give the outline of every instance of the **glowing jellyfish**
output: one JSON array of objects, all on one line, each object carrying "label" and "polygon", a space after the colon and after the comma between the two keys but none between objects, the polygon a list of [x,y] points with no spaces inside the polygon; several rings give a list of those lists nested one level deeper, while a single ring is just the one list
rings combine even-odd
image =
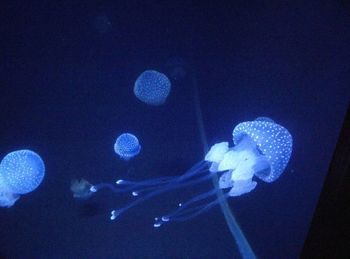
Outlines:
[{"label": "glowing jellyfish", "polygon": [[123,133],[117,138],[115,143],[114,145],[114,149],[115,153],[119,155],[121,159],[128,160],[139,154],[140,150],[141,150],[141,146],[136,136],[130,133]]},{"label": "glowing jellyfish", "polygon": [[32,151],[28,150],[20,150],[9,153],[3,159],[0,164],[0,206],[5,207],[9,207],[13,206],[17,199],[19,199],[21,195],[26,194],[35,190],[39,186],[43,179],[45,174],[45,166],[43,161],[40,156],[36,153]]},{"label": "glowing jellyfish", "polygon": [[152,105],[160,105],[164,104],[169,94],[171,89],[171,85],[170,81],[167,76],[159,72],[152,70],[146,70],[139,76],[135,82],[134,87],[134,93],[137,98],[143,102]]},{"label": "glowing jellyfish", "polygon": [[179,203],[178,207],[174,210],[160,217],[155,218],[154,227],[160,227],[162,224],[173,221],[185,221],[205,212],[227,197],[233,197],[242,195],[251,192],[257,185],[256,178],[268,183],[277,180],[284,171],[290,158],[292,150],[292,137],[286,128],[274,122],[270,119],[264,119],[244,122],[237,125],[233,131],[233,147],[229,147],[228,141],[214,144],[206,155],[203,161],[198,163],[182,175],[171,177],[164,177],[139,181],[130,181],[122,179],[117,180],[115,185],[103,183],[91,186],[90,192],[96,192],[103,188],[108,188],[114,192],[118,193],[129,192],[137,198],[123,207],[118,209],[112,210],[110,219],[114,220],[118,218],[127,211],[144,201],[162,193],[179,188],[184,187],[192,186],[206,180],[211,179],[213,174],[218,174],[219,178],[219,188],[224,191],[224,195],[216,197],[216,190],[215,188],[192,198],[187,201]]}]

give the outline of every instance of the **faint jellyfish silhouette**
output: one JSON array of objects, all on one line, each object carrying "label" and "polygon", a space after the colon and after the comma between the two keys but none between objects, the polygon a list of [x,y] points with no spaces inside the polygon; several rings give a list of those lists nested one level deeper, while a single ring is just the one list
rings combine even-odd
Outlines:
[{"label": "faint jellyfish silhouette", "polygon": [[178,81],[183,79],[186,77],[188,69],[186,62],[182,58],[178,57],[171,57],[173,58],[169,58],[165,64],[165,68],[167,72],[167,74],[170,78],[171,80]]},{"label": "faint jellyfish silhouette", "polygon": [[114,145],[114,149],[115,153],[119,155],[121,159],[126,160],[128,160],[139,154],[141,149],[141,146],[136,136],[130,133],[124,133],[117,137],[115,144]]},{"label": "faint jellyfish silhouette", "polygon": [[79,179],[72,179],[71,181],[70,190],[72,191],[73,195],[74,198],[79,199],[87,199],[93,194],[89,191],[92,186],[87,180],[82,178],[83,179],[77,180]]},{"label": "faint jellyfish silhouette", "polygon": [[264,121],[274,123],[274,122],[271,118],[263,116],[256,118],[255,121]]},{"label": "faint jellyfish silhouette", "polygon": [[137,98],[143,102],[151,105],[155,105],[155,106],[164,104],[170,92],[171,88],[171,83],[167,76],[164,74],[154,70],[146,70],[138,76],[135,82],[134,87],[134,93]]},{"label": "faint jellyfish silhouette", "polygon": [[19,199],[21,195],[26,194],[35,190],[39,186],[43,179],[45,174],[45,166],[43,161],[40,156],[36,153],[30,150],[19,150],[10,153],[6,155],[3,159],[0,164],[0,206],[5,207],[9,207],[13,206],[17,199]]}]

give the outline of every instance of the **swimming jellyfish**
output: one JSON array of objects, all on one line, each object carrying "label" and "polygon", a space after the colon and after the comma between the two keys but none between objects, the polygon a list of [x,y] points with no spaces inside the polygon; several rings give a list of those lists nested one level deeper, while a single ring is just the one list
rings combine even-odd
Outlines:
[{"label": "swimming jellyfish", "polygon": [[79,179],[72,179],[71,182],[70,189],[73,194],[73,197],[77,199],[81,199],[84,200],[90,198],[90,197],[92,194],[90,190],[90,189],[92,186],[87,180],[82,178],[83,179],[77,180]]},{"label": "swimming jellyfish", "polygon": [[96,192],[106,187],[116,193],[130,192],[136,198],[125,206],[111,211],[111,220],[115,220],[127,211],[144,201],[168,191],[183,187],[192,186],[206,180],[211,180],[213,174],[219,175],[219,188],[224,191],[224,195],[216,197],[216,190],[215,188],[192,198],[184,202],[179,203],[177,208],[170,212],[159,217],[155,217],[154,227],[159,227],[165,223],[177,221],[185,221],[205,212],[217,204],[223,199],[242,195],[250,192],[257,187],[257,178],[267,183],[271,183],[278,179],[285,169],[291,156],[292,148],[292,137],[286,128],[265,117],[259,117],[258,120],[243,122],[237,125],[232,132],[234,146],[230,147],[228,142],[222,142],[213,145],[205,156],[204,160],[196,164],[190,169],[180,176],[168,177],[163,177],[141,181],[132,181],[121,179],[117,180],[115,184],[109,184],[103,183],[91,186],[90,192]]},{"label": "swimming jellyfish", "polygon": [[164,74],[154,70],[147,70],[142,73],[139,76],[136,80],[134,86],[134,93],[137,98],[143,102],[151,105],[155,105],[155,106],[164,104],[170,92],[171,88],[171,83],[167,76]]},{"label": "swimming jellyfish", "polygon": [[0,164],[0,207],[9,207],[13,206],[16,201],[20,198],[20,195],[26,194],[35,190],[39,186],[43,179],[45,174],[45,166],[43,161],[40,156],[36,153],[30,150],[20,150],[9,153],[3,159]]},{"label": "swimming jellyfish", "polygon": [[124,133],[117,137],[115,144],[114,145],[114,149],[115,153],[119,155],[121,159],[126,160],[128,160],[139,154],[140,150],[141,150],[141,146],[139,143],[139,141],[136,136],[130,133]]}]

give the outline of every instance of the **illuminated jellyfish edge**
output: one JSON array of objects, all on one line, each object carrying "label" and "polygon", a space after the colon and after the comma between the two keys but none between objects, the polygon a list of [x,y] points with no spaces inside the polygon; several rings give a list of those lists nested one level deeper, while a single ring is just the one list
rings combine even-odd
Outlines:
[{"label": "illuminated jellyfish edge", "polygon": [[[0,166],[0,170],[5,182],[9,187],[12,191],[14,193],[21,195],[29,193],[33,191],[38,188],[38,187],[42,182],[44,178],[45,174],[45,165],[43,160],[39,154],[31,150],[26,149],[19,150],[13,151],[5,155],[5,156],[1,161]],[[24,184],[19,185],[16,179],[14,180],[12,179],[14,174],[12,171],[13,169],[14,163],[25,163],[35,167],[35,174],[28,175],[28,171],[25,176],[32,176],[32,179],[27,180],[31,180],[29,186],[28,184]],[[29,174],[33,172],[33,170],[29,170]],[[23,176],[21,174],[21,179]]]},{"label": "illuminated jellyfish edge", "polygon": [[166,101],[170,93],[171,89],[171,83],[168,77],[164,74],[155,70],[146,70],[140,74],[137,78],[134,85],[133,91],[135,96],[141,101],[146,104],[156,106],[163,105]]}]

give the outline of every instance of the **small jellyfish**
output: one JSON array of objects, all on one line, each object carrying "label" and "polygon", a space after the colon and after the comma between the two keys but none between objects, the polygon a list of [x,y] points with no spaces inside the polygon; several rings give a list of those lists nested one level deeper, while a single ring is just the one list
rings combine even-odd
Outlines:
[{"label": "small jellyfish", "polygon": [[134,93],[137,98],[143,102],[148,104],[158,106],[156,105],[161,105],[165,103],[171,89],[171,85],[170,81],[166,75],[156,71],[152,70],[145,70],[136,80],[134,86]]},{"label": "small jellyfish", "polygon": [[19,199],[21,195],[26,194],[35,190],[39,186],[43,179],[45,174],[45,166],[43,161],[40,156],[36,153],[32,151],[28,150],[20,150],[9,153],[3,159],[0,164],[0,206],[5,207],[9,207],[13,206],[17,199]]},{"label": "small jellyfish", "polygon": [[123,133],[117,138],[115,143],[114,145],[114,149],[115,153],[119,155],[121,159],[126,160],[128,160],[139,154],[140,150],[141,150],[141,146],[136,136],[130,133]]},{"label": "small jellyfish", "polygon": [[83,179],[77,180],[79,179],[72,179],[71,181],[70,190],[72,191],[73,195],[74,198],[79,199],[88,199],[92,194],[90,190],[90,189],[92,186],[87,180]]}]

